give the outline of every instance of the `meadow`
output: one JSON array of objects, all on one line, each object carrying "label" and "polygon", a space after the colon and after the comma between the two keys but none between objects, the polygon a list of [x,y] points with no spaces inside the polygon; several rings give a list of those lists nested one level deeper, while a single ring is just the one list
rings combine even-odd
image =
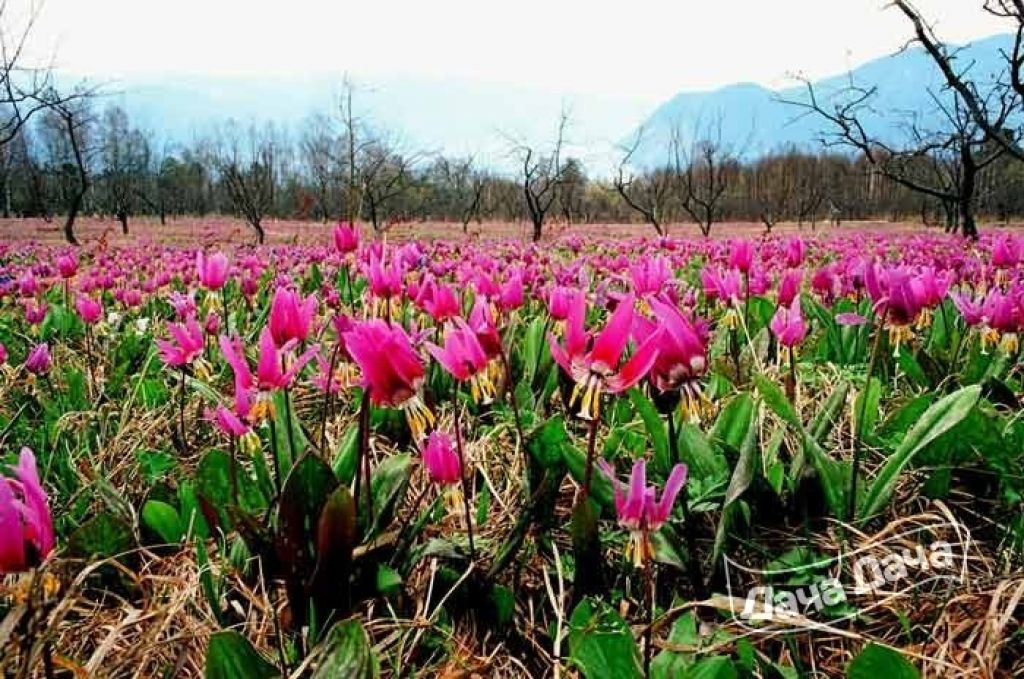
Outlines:
[{"label": "meadow", "polygon": [[1020,334],[1024,329],[1024,237],[1013,229],[983,228],[980,240],[872,223],[815,232],[789,225],[764,238],[757,227],[727,229],[721,238],[695,238],[680,228],[657,240],[631,228],[558,228],[543,242],[527,243],[513,226],[464,238],[457,230],[398,229],[382,241],[350,224],[270,226],[267,246],[250,244],[237,221],[181,223],[164,233],[145,223],[126,238],[86,219],[74,249],[46,222],[0,224],[0,661],[6,677],[116,677],[810,677],[1012,676],[1024,671],[1024,417]]}]

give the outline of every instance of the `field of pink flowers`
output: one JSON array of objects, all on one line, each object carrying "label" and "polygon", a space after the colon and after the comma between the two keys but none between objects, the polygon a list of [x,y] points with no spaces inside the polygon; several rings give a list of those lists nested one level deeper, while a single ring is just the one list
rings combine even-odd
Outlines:
[{"label": "field of pink flowers", "polygon": [[[1007,676],[1024,671],[1024,431],[1021,345],[1024,317],[1024,236],[992,230],[977,241],[910,231],[843,231],[695,240],[560,234],[538,245],[516,240],[374,240],[341,223],[266,245],[224,245],[223,227],[165,242],[89,237],[81,249],[28,238],[0,240],[0,664],[6,677],[233,677],[580,676],[589,677]],[[944,575],[935,554],[954,532],[963,567]],[[876,577],[865,585],[863,563],[842,555],[872,556]]]}]

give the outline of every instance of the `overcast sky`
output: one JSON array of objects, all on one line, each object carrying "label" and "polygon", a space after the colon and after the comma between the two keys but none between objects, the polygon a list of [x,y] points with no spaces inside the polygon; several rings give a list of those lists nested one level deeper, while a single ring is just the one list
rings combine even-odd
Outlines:
[{"label": "overcast sky", "polygon": [[[684,90],[707,89],[743,80],[776,87],[796,72],[816,77],[837,73],[898,48],[910,36],[908,23],[882,0],[524,0],[173,0],[46,0],[35,31],[36,45],[56,52],[60,68],[107,78],[168,72],[222,74],[349,72],[361,77],[404,75],[461,78],[531,85],[562,93],[593,93],[658,100]],[[919,7],[934,20],[941,38],[958,43],[1008,28],[980,11],[981,0],[918,0]]]}]

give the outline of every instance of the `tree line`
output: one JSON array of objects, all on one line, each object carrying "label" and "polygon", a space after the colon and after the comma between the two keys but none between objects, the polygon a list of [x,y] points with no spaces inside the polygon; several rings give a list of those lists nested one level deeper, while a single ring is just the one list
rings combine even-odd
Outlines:
[{"label": "tree line", "polygon": [[547,146],[509,142],[514,170],[499,172],[470,156],[457,157],[408,149],[355,110],[356,89],[347,82],[334,110],[315,113],[297,128],[229,122],[190,143],[170,143],[134,122],[122,107],[107,102],[100,92],[79,85],[62,92],[49,69],[26,65],[19,46],[27,40],[31,24],[13,32],[0,16],[3,62],[0,66],[0,209],[4,217],[62,218],[68,242],[75,242],[74,223],[81,213],[115,218],[126,234],[137,216],[173,217],[231,213],[242,217],[262,243],[267,219],[365,221],[379,234],[398,223],[457,221],[466,232],[487,220],[529,223],[537,240],[549,223],[646,223],[658,234],[667,234],[670,223],[691,222],[706,236],[722,221],[758,221],[769,231],[781,221],[815,224],[864,219],[917,220],[974,236],[978,216],[1003,221],[1024,216],[1024,161],[1019,126],[1024,100],[1024,0],[987,0],[980,9],[1012,22],[1017,39],[1001,73],[973,76],[970,64],[960,64],[909,1],[895,0],[892,8],[907,17],[916,37],[942,73],[947,85],[932,96],[945,124],[924,130],[908,119],[906,141],[897,144],[869,136],[862,118],[883,108],[874,89],[854,86],[824,98],[808,83],[806,97],[786,103],[823,123],[820,149],[783,148],[754,158],[722,141],[720,120],[688,136],[674,134],[665,149],[664,162],[655,167],[638,167],[632,161],[644,131],[621,148],[620,163],[611,177],[591,177],[581,161],[566,153],[569,116],[562,114]]}]

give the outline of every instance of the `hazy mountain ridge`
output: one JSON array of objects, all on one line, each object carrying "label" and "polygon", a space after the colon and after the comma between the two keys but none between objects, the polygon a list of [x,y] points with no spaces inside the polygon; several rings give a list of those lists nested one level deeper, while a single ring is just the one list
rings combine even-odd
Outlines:
[{"label": "hazy mountain ridge", "polygon": [[[364,119],[393,137],[407,150],[476,155],[482,163],[495,168],[513,168],[510,151],[518,140],[542,146],[551,141],[562,107],[572,112],[567,154],[581,158],[592,174],[608,174],[621,156],[620,147],[635,139],[636,130],[642,126],[644,139],[632,160],[636,166],[649,167],[665,163],[673,130],[677,125],[685,146],[696,132],[720,121],[722,142],[750,158],[785,146],[816,147],[821,134],[821,121],[780,100],[806,97],[803,84],[777,90],[742,82],[706,92],[683,92],[661,104],[635,97],[582,94],[565,95],[520,85],[406,76],[357,80],[355,107]],[[206,136],[231,119],[244,124],[274,121],[297,135],[309,115],[335,112],[343,81],[342,75],[313,74],[304,76],[271,75],[256,77],[188,75],[139,76],[106,83],[107,101],[121,104],[138,124],[155,132],[161,140],[183,143]],[[814,82],[822,98],[850,83],[878,87],[880,109],[919,112],[925,125],[940,123],[925,83],[935,91],[941,90],[941,75],[921,49],[911,49],[870,61],[846,73]],[[1011,36],[999,35],[974,42],[960,53],[961,64],[974,61],[974,73],[991,73],[999,68],[999,50],[1010,47]],[[876,115],[866,118],[870,130],[891,141],[901,133],[897,123]]]}]

